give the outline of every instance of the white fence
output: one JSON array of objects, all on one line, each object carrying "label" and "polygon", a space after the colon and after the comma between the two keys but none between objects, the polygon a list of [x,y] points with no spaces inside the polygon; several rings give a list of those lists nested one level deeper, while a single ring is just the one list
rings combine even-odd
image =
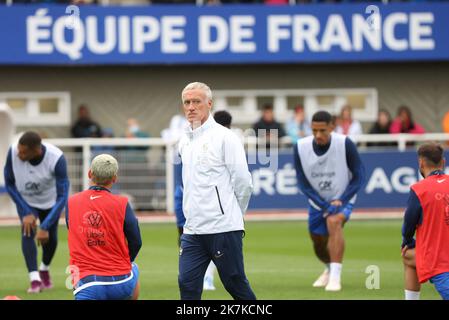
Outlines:
[{"label": "white fence", "polygon": [[[134,203],[137,210],[153,210],[173,212],[174,169],[172,161],[166,161],[173,158],[174,142],[167,142],[160,138],[138,138],[134,139],[118,138],[99,139],[50,139],[44,140],[63,149],[67,159],[69,176],[71,181],[71,191],[75,192],[85,189],[89,186],[88,172],[91,159],[99,153],[110,153],[117,157],[120,166],[119,179],[115,191],[129,195]],[[408,143],[413,142],[438,141],[442,142],[449,141],[449,134],[436,133],[416,135],[406,134],[398,134],[386,135],[380,134],[351,136],[353,140],[359,144],[360,149],[365,150],[372,149],[365,146],[368,143],[391,142],[397,143],[397,150],[405,152]],[[265,145],[265,141],[252,137],[244,137],[245,146],[259,144]],[[280,140],[279,148],[287,148],[291,146],[291,141],[289,137],[285,137]]]},{"label": "white fence", "polygon": [[[174,171],[173,162],[169,159],[173,159],[175,142],[168,142],[160,138],[137,138],[133,139],[119,138],[96,138],[91,139],[46,139],[45,142],[51,143],[61,148],[64,152],[68,166],[68,173],[71,185],[71,193],[78,192],[89,187],[88,173],[90,162],[94,156],[101,153],[109,153],[115,156],[119,162],[119,177],[118,182],[114,187],[113,191],[128,196],[136,210],[145,211],[162,211],[172,213],[174,209]],[[359,150],[363,152],[375,149],[365,146],[370,143],[388,142],[397,144],[397,146],[389,147],[390,150],[406,151],[408,146],[414,148],[421,142],[436,141],[445,143],[449,141],[449,134],[432,134],[412,135],[406,134],[384,135],[360,135],[351,137],[359,146]],[[243,138],[246,147],[253,151],[257,143],[264,146],[266,142],[254,137]],[[280,139],[279,148],[291,148],[291,140],[287,137]],[[7,216],[15,216],[15,212],[8,211]],[[7,195],[3,193],[1,197],[7,199]],[[415,146],[410,146],[409,143],[415,143]]]},{"label": "white fence", "polygon": [[165,159],[172,159],[173,148],[166,148],[175,144],[169,143],[160,138],[136,138],[132,139],[122,138],[92,138],[90,139],[46,139],[45,141],[61,148],[64,152],[67,161],[69,178],[71,183],[71,193],[78,192],[89,187],[88,173],[90,164],[94,156],[103,153],[108,153],[116,157],[119,163],[119,174],[118,181],[114,186],[113,191],[119,193],[127,195],[136,210],[150,211],[154,210],[173,212],[173,162]]}]

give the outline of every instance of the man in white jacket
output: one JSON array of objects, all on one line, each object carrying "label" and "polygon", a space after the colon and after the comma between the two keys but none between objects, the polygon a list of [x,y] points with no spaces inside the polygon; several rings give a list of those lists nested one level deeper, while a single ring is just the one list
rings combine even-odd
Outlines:
[{"label": "man in white jacket", "polygon": [[181,299],[201,299],[204,274],[211,260],[215,263],[224,286],[234,299],[252,300],[256,299],[244,272],[242,241],[244,234],[244,225],[243,216],[247,208],[253,187],[242,143],[232,131],[216,123],[210,113],[212,106],[212,94],[210,88],[204,83],[195,82],[187,85],[182,92],[183,109],[190,125],[179,142],[179,152],[183,165],[182,179],[184,188],[183,209],[186,220],[181,240],[179,266],[179,284]]}]

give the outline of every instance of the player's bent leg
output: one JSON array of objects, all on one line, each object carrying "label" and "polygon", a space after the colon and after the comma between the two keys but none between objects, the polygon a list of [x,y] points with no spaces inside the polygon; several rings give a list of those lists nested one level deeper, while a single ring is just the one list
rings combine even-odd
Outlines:
[{"label": "player's bent leg", "polygon": [[213,260],[217,268],[221,280],[225,288],[235,300],[256,300],[256,297],[249,283],[244,270],[243,247],[242,241],[243,231],[233,231],[214,235],[213,254]]},{"label": "player's bent leg", "polygon": [[344,241],[343,230],[343,226],[346,219],[345,215],[342,213],[338,213],[327,217],[326,222],[329,234],[328,247],[330,258],[330,265],[329,282],[324,290],[329,291],[341,291],[341,273],[344,250],[345,245]]},{"label": "player's bent leg", "polygon": [[47,243],[42,246],[43,248],[42,263],[40,267],[39,273],[42,281],[42,285],[43,289],[49,289],[53,288],[53,284],[50,276],[49,267],[54,256],[56,251],[58,241],[57,236],[58,226],[58,221],[49,228],[49,239]]},{"label": "player's bent leg", "polygon": [[44,245],[42,246],[43,250],[42,262],[46,265],[49,266],[56,252],[58,241],[58,223],[56,223],[53,225],[48,229],[49,233],[49,238],[48,242]]},{"label": "player's bent leg", "polygon": [[405,300],[419,300],[420,294],[421,285],[419,282],[416,270],[415,249],[408,249],[402,258],[403,263],[404,267],[404,276]]},{"label": "player's bent leg", "polygon": [[42,290],[42,284],[40,276],[38,271],[37,260],[37,247],[34,238],[35,238],[35,234],[34,230],[31,231],[31,235],[29,237],[24,234],[21,228],[22,238],[21,245],[23,254],[29,274],[30,282],[30,286],[27,290],[28,293],[40,293]]},{"label": "player's bent leg", "polygon": [[328,266],[330,261],[329,253],[327,247],[328,237],[327,235],[323,235],[310,233],[310,237],[312,241],[315,254],[319,259],[322,262],[326,265],[325,269],[323,272],[313,284],[313,287],[319,288],[324,287],[327,285],[329,278],[329,270]]},{"label": "player's bent leg", "polygon": [[328,284],[329,278],[329,268],[330,258],[328,248],[328,232],[325,219],[323,216],[323,212],[310,207],[309,210],[309,217],[308,221],[309,227],[309,232],[313,245],[314,251],[319,260],[325,264],[325,269],[323,272],[313,284],[313,287],[319,288],[324,287]]},{"label": "player's bent leg", "polygon": [[342,213],[338,213],[340,214],[331,215],[327,217],[326,221],[327,227],[329,234],[328,247],[330,259],[330,262],[342,263],[344,251],[344,245],[343,226],[346,219]]},{"label": "player's bent leg", "polygon": [[181,237],[181,244],[179,258],[179,271],[178,282],[181,300],[200,300],[202,295],[204,274],[211,259],[208,253],[202,246],[198,235],[183,234]]},{"label": "player's bent leg", "polygon": [[316,255],[324,264],[329,264],[330,260],[329,254],[327,246],[328,240],[328,232],[326,224],[326,220],[323,216],[323,212],[310,207],[309,209],[308,226],[309,232],[313,245],[314,251]]},{"label": "player's bent leg", "polygon": [[310,233],[310,237],[312,241],[315,254],[318,258],[319,260],[325,264],[331,263],[330,262],[330,258],[328,250],[328,235],[322,235],[318,234]]}]

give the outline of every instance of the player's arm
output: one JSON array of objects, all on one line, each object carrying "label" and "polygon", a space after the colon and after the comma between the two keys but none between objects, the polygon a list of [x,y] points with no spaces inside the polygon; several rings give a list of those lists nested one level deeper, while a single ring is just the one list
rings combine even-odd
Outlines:
[{"label": "player's arm", "polygon": [[61,155],[55,167],[56,188],[57,194],[56,202],[49,214],[41,224],[40,229],[47,231],[53,224],[57,222],[59,218],[62,211],[67,204],[69,188],[69,180],[67,174],[67,164],[64,155]]},{"label": "player's arm", "polygon": [[16,205],[18,214],[21,219],[25,216],[30,215],[28,214],[33,214],[33,210],[29,206],[22,197],[17,189],[15,182],[15,178],[12,166],[12,152],[10,147],[8,153],[6,163],[4,169],[4,174],[5,186],[8,193]]},{"label": "player's arm", "polygon": [[299,155],[297,143],[293,147],[294,158],[294,162],[296,171],[297,181],[299,187],[303,194],[312,201],[322,210],[327,210],[329,205],[313,188],[310,184],[305,175],[303,169]]},{"label": "player's arm", "polygon": [[350,138],[346,138],[345,142],[346,152],[347,165],[352,174],[352,178],[349,184],[339,200],[341,201],[344,207],[356,194],[360,190],[363,185],[365,181],[366,175],[364,166],[362,162],[359,154],[355,145]]},{"label": "player's arm", "polygon": [[128,202],[126,209],[124,224],[124,233],[127,240],[130,258],[130,262],[134,261],[142,245],[141,235],[137,219],[132,208]]},{"label": "player's arm", "polygon": [[244,148],[239,138],[233,133],[231,132],[225,136],[223,148],[225,164],[230,174],[235,196],[243,215],[246,212],[253,189],[251,173],[249,171]]},{"label": "player's arm", "polygon": [[411,189],[407,203],[407,208],[404,215],[404,220],[402,228],[402,248],[406,247],[410,249],[415,247],[415,241],[414,236],[416,229],[417,225],[422,224],[423,212],[422,207],[418,197],[414,191]]}]

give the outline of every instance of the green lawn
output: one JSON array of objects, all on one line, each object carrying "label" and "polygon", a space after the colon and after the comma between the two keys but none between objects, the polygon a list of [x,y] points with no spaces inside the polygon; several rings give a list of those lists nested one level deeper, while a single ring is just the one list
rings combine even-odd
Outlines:
[{"label": "green lawn", "polygon": [[[345,226],[346,250],[342,277],[343,291],[329,294],[322,289],[313,289],[311,285],[324,268],[314,256],[307,231],[307,224],[303,222],[247,222],[244,243],[244,251],[246,272],[254,291],[259,299],[403,299],[403,271],[400,257],[401,221],[352,221]],[[136,262],[140,266],[141,299],[178,299],[177,273],[178,267],[177,229],[171,224],[143,224],[141,228],[143,239],[143,247]],[[50,271],[56,284],[54,289],[38,295],[29,295],[25,292],[28,285],[28,277],[21,251],[19,227],[0,227],[0,298],[9,295],[16,295],[23,299],[73,299],[71,291],[65,288],[66,274],[65,269],[68,264],[67,235],[65,228],[60,227],[58,250]],[[369,265],[378,265],[380,272],[380,289],[367,289],[365,285],[368,274],[364,272]],[[216,283],[217,291],[203,293],[203,299],[231,299],[223,288],[217,276]],[[440,299],[432,285],[425,284],[422,290],[422,299]]]}]

